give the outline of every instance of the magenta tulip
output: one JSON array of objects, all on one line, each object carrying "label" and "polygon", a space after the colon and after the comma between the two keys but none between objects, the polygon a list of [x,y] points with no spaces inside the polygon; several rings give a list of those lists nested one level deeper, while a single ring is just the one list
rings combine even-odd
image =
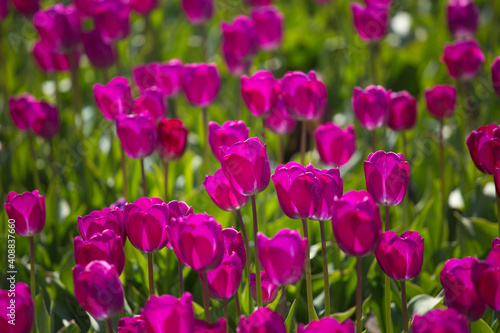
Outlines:
[{"label": "magenta tulip", "polygon": [[84,266],[95,260],[103,260],[115,266],[119,276],[122,272],[125,264],[125,256],[123,248],[123,243],[121,237],[117,235],[111,230],[106,230],[101,233],[96,233],[86,241],[78,236],[74,238],[74,255],[76,264]]},{"label": "magenta tulip", "polygon": [[417,104],[416,99],[412,96],[406,91],[402,91],[400,92],[392,92],[390,95],[390,104],[388,122],[387,124],[390,129],[397,131],[401,131],[408,130],[414,127],[416,122],[417,116]]},{"label": "magenta tulip", "polygon": [[57,107],[49,104],[46,102],[40,101],[42,102],[37,102],[31,110],[31,114],[29,118],[29,125],[32,131],[36,134],[48,140],[52,138],[59,132],[60,128],[60,122]]},{"label": "magenta tulip", "polygon": [[495,124],[491,124],[479,127],[476,131],[472,131],[466,140],[470,155],[475,165],[481,172],[492,175],[495,171],[495,169],[500,167],[500,126]]},{"label": "magenta tulip", "polygon": [[366,42],[375,42],[381,40],[386,35],[389,25],[389,8],[384,6],[371,6],[369,5],[365,7],[363,5],[356,3],[351,3],[351,9],[353,17],[354,27],[361,38]]},{"label": "magenta tulip", "polygon": [[316,320],[311,322],[304,328],[304,324],[299,324],[297,329],[297,333],[355,333],[355,326],[353,322],[349,319],[348,319],[341,323],[333,318],[326,317],[320,320]]},{"label": "magenta tulip", "polygon": [[156,8],[158,4],[158,0],[131,0],[130,3],[131,8],[138,13],[142,15],[145,15],[149,14],[152,10]]},{"label": "magenta tulip", "polygon": [[226,333],[227,328],[226,319],[222,316],[217,322],[213,323],[209,323],[205,321],[199,319],[195,319],[193,331],[192,333]]},{"label": "magenta tulip", "polygon": [[[42,40],[38,40],[35,44],[32,50],[33,56],[39,68],[46,73],[64,72],[70,70],[71,65],[69,57],[67,54],[57,53],[53,50],[52,46]],[[77,58],[76,61],[78,62],[79,56],[78,52],[74,51],[71,56]]]},{"label": "magenta tulip", "polygon": [[198,24],[203,23],[211,19],[213,15],[214,9],[214,5],[213,0],[181,0],[181,6],[191,24]]},{"label": "magenta tulip", "polygon": [[132,111],[132,96],[130,86],[126,78],[124,77],[114,77],[107,85],[95,84],[93,90],[96,103],[106,119],[113,121],[119,114],[130,114]]},{"label": "magenta tulip", "polygon": [[[279,290],[279,285],[274,284],[269,278],[265,271],[261,271],[261,290],[262,300],[264,305],[271,303],[275,300],[278,294]],[[251,273],[249,280],[249,290],[252,297],[257,302],[256,289],[256,273]]]},{"label": "magenta tulip", "polygon": [[238,15],[231,23],[227,22],[223,22],[221,26],[222,34],[222,48],[223,52],[231,54],[238,60],[244,60],[252,57],[257,53],[258,49],[257,36],[256,38],[254,23],[251,19],[243,15]]},{"label": "magenta tulip", "polygon": [[[13,5],[16,10],[17,11],[23,15],[30,17],[32,16],[39,10],[40,6],[40,1],[38,0],[12,0]],[[8,1],[2,1],[6,6],[7,2]]]},{"label": "magenta tulip", "polygon": [[500,167],[497,167],[494,172],[494,181],[497,195],[499,195],[500,193]]},{"label": "magenta tulip", "polygon": [[30,119],[31,115],[32,115],[31,111],[37,103],[37,100],[31,95],[26,93],[17,97],[13,96],[9,96],[9,112],[11,117],[14,124],[19,130],[24,131],[29,129]]},{"label": "magenta tulip", "polygon": [[313,168],[313,171],[316,175],[320,183],[320,197],[318,207],[311,219],[321,221],[326,221],[331,219],[333,214],[332,210],[333,202],[336,197],[339,198],[343,195],[343,180],[340,175],[340,172],[338,168],[329,169],[325,170],[321,170]]},{"label": "magenta tulip", "polygon": [[475,3],[471,0],[449,0],[447,7],[447,20],[448,28],[450,32],[453,36],[457,38],[462,37],[467,37],[473,35],[476,31],[478,26],[479,16],[479,9]]},{"label": "magenta tulip", "polygon": [[245,266],[246,260],[246,251],[244,243],[242,234],[235,229],[231,227],[232,228],[226,228],[222,230],[223,238],[224,243],[225,255],[229,256],[235,253],[240,260],[242,266]]},{"label": "magenta tulip", "polygon": [[477,260],[472,263],[471,273],[471,277],[475,290],[481,301],[483,303],[490,308],[497,312],[500,311],[500,295],[497,288],[500,286],[500,247],[498,247],[498,240],[493,240],[493,247],[486,259],[482,261]]},{"label": "magenta tulip", "polygon": [[212,63],[213,64],[188,64],[184,65],[182,73],[182,87],[188,101],[193,105],[204,107],[208,106],[216,98],[220,88],[220,81],[221,81],[216,64]]},{"label": "magenta tulip", "polygon": [[92,236],[103,232],[106,230],[110,230],[122,238],[121,239],[125,244],[126,238],[122,209],[117,208],[104,208],[102,211],[96,210],[87,215],[82,217],[78,217],[78,228],[83,240],[89,241]]},{"label": "magenta tulip", "polygon": [[170,218],[171,219],[172,218],[185,217],[190,215],[193,214],[193,208],[186,203],[182,201],[172,200],[174,201],[171,201],[167,204],[169,208]]},{"label": "magenta tulip", "polygon": [[253,57],[239,58],[233,53],[231,49],[227,48],[222,50],[223,57],[229,72],[236,76],[240,75],[244,73],[248,73],[252,64]]},{"label": "magenta tulip", "polygon": [[280,135],[292,133],[295,128],[296,124],[296,120],[291,117],[288,113],[282,96],[279,95],[274,106],[271,110],[269,114],[264,118],[264,122],[265,126],[275,133]]},{"label": "magenta tulip", "polygon": [[180,119],[171,119],[161,118],[157,127],[157,151],[162,159],[167,162],[178,160],[184,155],[187,147],[187,143],[188,129],[184,125]]},{"label": "magenta tulip", "polygon": [[174,59],[163,63],[154,63],[146,65],[140,65],[133,68],[132,74],[136,85],[141,92],[152,87],[159,87],[165,97],[175,96],[181,89],[181,84],[183,65],[179,59]]},{"label": "magenta tulip", "polygon": [[491,66],[491,74],[492,84],[496,94],[500,96],[500,56],[495,58]]},{"label": "magenta tulip", "polygon": [[91,16],[93,17],[96,29],[99,31],[104,41],[109,44],[113,44],[127,37],[130,32],[130,4],[122,0],[101,0],[92,5]]},{"label": "magenta tulip", "polygon": [[[34,320],[34,302],[31,296],[30,287],[26,284],[22,282],[14,283],[10,282],[8,290],[0,290],[0,307],[2,311],[0,315],[0,331],[6,333],[27,333],[31,332]],[[12,288],[15,292],[11,291]],[[12,324],[13,321],[15,325]]]},{"label": "magenta tulip", "polygon": [[242,263],[238,255],[234,252],[230,255],[225,255],[222,260],[219,266],[214,269],[207,272],[207,277],[210,297],[219,300],[226,300],[232,298],[238,290],[241,283],[243,267]]},{"label": "magenta tulip", "polygon": [[141,315],[131,318],[123,317],[118,323],[118,333],[147,333],[146,328],[146,324],[142,315]]},{"label": "magenta tulip", "polygon": [[250,77],[250,78],[245,75],[241,76],[241,94],[244,101],[250,112],[257,117],[264,116],[270,113],[275,106],[279,93],[276,80],[271,72],[265,71],[259,71]]},{"label": "magenta tulip", "polygon": [[286,328],[282,316],[268,308],[262,306],[252,313],[247,319],[242,315],[239,320],[239,325],[236,330],[237,333],[286,333]]},{"label": "magenta tulip", "polygon": [[206,176],[204,182],[203,180],[203,185],[210,197],[217,206],[221,209],[228,211],[233,211],[241,209],[248,201],[249,197],[243,195],[235,191],[231,184],[227,179],[222,169],[218,169],[213,176]]},{"label": "magenta tulip", "polygon": [[471,273],[473,264],[478,261],[476,258],[468,257],[461,259],[451,259],[446,262],[440,274],[440,278],[444,291],[445,304],[450,308],[454,308],[471,321],[475,321],[481,318],[485,311],[485,306],[481,301],[474,287],[471,277]]},{"label": "magenta tulip", "polygon": [[310,71],[307,76],[304,72],[296,71],[294,72],[287,72],[281,80],[281,90],[284,101],[288,111],[291,116],[300,120],[311,120],[321,114],[326,106],[327,96],[327,92],[325,84],[320,80],[318,80],[314,71]]},{"label": "magenta tulip", "polygon": [[279,48],[283,40],[284,26],[284,16],[275,6],[267,6],[265,7],[256,7],[251,10],[251,17],[254,24],[254,28],[258,45],[262,50],[273,50]]},{"label": "magenta tulip", "polygon": [[446,45],[444,49],[444,53],[441,60],[446,64],[449,74],[453,79],[460,80],[469,80],[477,75],[485,58],[485,57],[478,44],[475,40],[469,40],[465,41],[458,41]]},{"label": "magenta tulip", "polygon": [[367,6],[372,7],[377,7],[390,8],[392,0],[364,0]]},{"label": "magenta tulip", "polygon": [[221,154],[218,149],[222,146],[227,146],[229,147],[238,142],[248,140],[249,133],[249,129],[241,119],[236,121],[227,121],[221,125],[216,122],[211,121],[208,126],[208,140],[213,153],[216,158],[221,162],[222,158]]},{"label": "magenta tulip", "polygon": [[7,194],[6,201],[4,207],[9,219],[15,220],[15,225],[14,225],[16,233],[24,237],[29,237],[40,233],[44,227],[45,223],[46,215],[45,200],[44,196],[40,195],[38,191],[34,190],[33,192],[25,192],[21,194],[18,194],[12,191]]},{"label": "magenta tulip", "polygon": [[352,107],[357,118],[361,125],[365,128],[371,130],[382,127],[387,123],[389,116],[389,111],[391,103],[390,94],[391,92],[386,90],[384,87],[371,85],[364,89],[364,90],[356,86],[353,91],[352,103]]},{"label": "magenta tulip", "polygon": [[333,123],[326,123],[321,125],[314,131],[314,135],[318,152],[322,162],[331,165],[339,167],[346,164],[354,153],[356,149],[356,143],[354,129],[353,125],[349,125],[344,129]]},{"label": "magenta tulip", "polygon": [[94,4],[95,4],[95,0],[73,0],[73,2],[77,9],[79,13],[83,18],[87,18],[91,15]]},{"label": "magenta tulip", "polygon": [[117,134],[124,149],[128,156],[133,159],[139,159],[151,155],[155,150],[157,142],[157,136],[155,120],[148,112],[142,112],[138,114],[128,115],[121,114],[116,117]]},{"label": "magenta tulip", "polygon": [[84,50],[87,57],[93,66],[97,68],[108,68],[115,64],[117,60],[117,54],[115,48],[105,42],[102,37],[100,33],[97,29],[92,30],[92,31],[82,34],[81,38],[82,38]]},{"label": "magenta tulip", "polygon": [[170,295],[166,295],[159,297],[155,295],[151,296],[146,303],[142,312],[142,315],[146,324],[146,331],[149,333],[161,333],[173,331],[180,333],[192,333],[194,328],[194,320],[195,322],[191,293],[185,292],[180,299],[178,299]]},{"label": "magenta tulip", "polygon": [[287,285],[292,285],[296,283],[301,279],[305,269],[305,262],[306,250],[308,245],[307,238],[302,238],[300,234],[297,230],[281,229],[273,238],[269,239],[263,233],[258,233],[257,242],[259,257],[262,266],[272,283],[282,286]]},{"label": "magenta tulip", "polygon": [[248,5],[257,7],[262,6],[267,6],[271,4],[272,2],[272,0],[247,0],[245,1],[249,4]]},{"label": "magenta tulip", "polygon": [[439,120],[443,120],[444,118],[452,116],[454,112],[456,103],[456,88],[452,86],[446,85],[437,85],[430,89],[425,89],[425,97],[428,109],[431,114]]},{"label": "magenta tulip", "polygon": [[160,118],[168,114],[168,106],[165,101],[160,89],[156,87],[152,87],[143,91],[142,91],[140,96],[133,101],[133,113],[137,114],[145,111],[156,119]]},{"label": "magenta tulip", "polygon": [[414,316],[412,324],[412,333],[433,333],[437,332],[452,333],[469,333],[467,319],[454,309],[434,309],[422,316],[418,315]]}]

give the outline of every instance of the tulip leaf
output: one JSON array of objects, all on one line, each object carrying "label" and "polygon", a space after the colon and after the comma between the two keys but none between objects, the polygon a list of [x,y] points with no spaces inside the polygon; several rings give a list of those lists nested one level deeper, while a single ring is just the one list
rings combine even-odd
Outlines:
[{"label": "tulip leaf", "polygon": [[287,317],[285,321],[285,325],[288,333],[292,333],[292,328],[294,316],[296,303],[296,300],[294,300],[291,306]]},{"label": "tulip leaf", "polygon": [[35,297],[36,316],[36,320],[38,331],[40,333],[49,333],[50,331],[50,327],[49,314],[45,306],[42,293],[39,294],[39,295]]},{"label": "tulip leaf", "polygon": [[477,321],[472,323],[471,326],[471,332],[478,333],[493,333],[493,331],[484,320],[480,319]]},{"label": "tulip leaf", "polygon": [[410,318],[415,314],[423,315],[434,308],[442,301],[443,297],[441,296],[433,297],[429,295],[419,295],[412,298],[408,303],[408,310]]},{"label": "tulip leaf", "polygon": [[330,317],[334,318],[341,322],[342,322],[351,317],[355,314],[356,310],[356,307],[354,306],[343,312],[338,312],[330,315]]},{"label": "tulip leaf", "polygon": [[76,333],[80,332],[80,329],[74,320],[72,320],[59,330],[58,333]]}]

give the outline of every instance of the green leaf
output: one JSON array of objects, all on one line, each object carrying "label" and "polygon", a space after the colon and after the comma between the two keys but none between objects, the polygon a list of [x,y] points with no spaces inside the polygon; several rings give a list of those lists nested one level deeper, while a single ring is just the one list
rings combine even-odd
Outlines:
[{"label": "green leaf", "polygon": [[285,321],[285,325],[288,333],[292,333],[292,326],[294,317],[296,302],[296,300],[294,300],[290,308],[289,313]]},{"label": "green leaf", "polygon": [[36,320],[38,331],[40,333],[49,333],[50,331],[50,324],[49,315],[44,303],[42,293],[39,294],[39,295],[35,297],[36,316]]},{"label": "green leaf", "polygon": [[487,324],[484,320],[481,319],[477,321],[472,323],[471,326],[471,332],[478,333],[493,333],[493,331]]},{"label": "green leaf", "polygon": [[80,328],[78,326],[75,321],[72,320],[66,325],[57,332],[60,333],[76,333],[80,332]]},{"label": "green leaf", "polygon": [[415,314],[423,315],[437,306],[441,302],[443,298],[442,296],[434,297],[427,295],[419,295],[412,298],[408,303],[408,309],[410,318]]}]

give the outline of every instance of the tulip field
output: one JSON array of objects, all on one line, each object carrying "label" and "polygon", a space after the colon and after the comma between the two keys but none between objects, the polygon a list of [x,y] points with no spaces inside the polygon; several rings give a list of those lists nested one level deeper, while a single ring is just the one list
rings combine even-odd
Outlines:
[{"label": "tulip field", "polygon": [[295,0],[181,0],[172,2],[165,0],[0,0],[0,199],[4,208],[0,215],[0,333],[71,333],[75,332],[162,333],[466,333],[500,332],[500,26],[500,4],[491,0]]}]

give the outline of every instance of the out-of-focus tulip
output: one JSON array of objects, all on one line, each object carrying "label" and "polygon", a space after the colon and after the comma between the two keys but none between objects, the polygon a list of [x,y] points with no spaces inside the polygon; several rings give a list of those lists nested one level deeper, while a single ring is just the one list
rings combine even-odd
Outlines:
[{"label": "out-of-focus tulip", "polygon": [[458,41],[446,45],[444,49],[444,53],[441,60],[446,64],[449,74],[453,79],[460,80],[467,80],[476,76],[480,69],[485,59],[484,55],[478,44],[475,40],[469,40],[465,41]]},{"label": "out-of-focus tulip", "polygon": [[130,158],[135,159],[143,158],[152,154],[156,148],[157,142],[157,136],[155,120],[148,112],[142,112],[138,114],[128,115],[121,114],[116,117],[117,133],[124,150]]},{"label": "out-of-focus tulip", "polygon": [[491,66],[491,72],[492,84],[496,94],[500,96],[500,56],[496,57]]},{"label": "out-of-focus tulip", "polygon": [[260,48],[264,50],[273,50],[279,48],[283,39],[284,27],[284,16],[275,6],[267,6],[265,7],[258,7],[251,10],[251,16],[254,26],[257,42]]},{"label": "out-of-focus tulip", "polygon": [[115,120],[116,117],[121,114],[130,114],[132,110],[132,96],[130,86],[126,78],[122,77],[114,77],[107,85],[95,84],[93,90],[96,103],[102,112],[105,118],[111,121]]},{"label": "out-of-focus tulip", "polygon": [[[279,291],[279,285],[274,284],[269,278],[265,271],[261,271],[261,290],[262,300],[264,305],[271,303],[275,300]],[[257,302],[256,289],[256,273],[251,273],[249,280],[249,287],[250,293],[253,299]]]},{"label": "out-of-focus tulip", "polygon": [[226,321],[224,317],[221,317],[217,322],[213,323],[208,323],[204,321],[199,319],[195,319],[194,324],[193,332],[191,333],[226,333],[227,328]]},{"label": "out-of-focus tulip", "polygon": [[500,167],[500,126],[495,124],[491,124],[479,127],[476,131],[472,131],[466,140],[470,155],[475,165],[481,172],[492,175],[495,171],[495,169]]},{"label": "out-of-focus tulip", "polygon": [[82,217],[78,217],[78,228],[83,240],[89,240],[93,235],[101,233],[107,230],[111,230],[117,235],[121,237],[123,244],[126,240],[126,237],[122,210],[118,208],[105,208],[100,211],[98,210],[94,211],[87,215]]},{"label": "out-of-focus tulip", "polygon": [[130,3],[131,8],[138,13],[142,15],[145,15],[149,14],[152,10],[156,8],[158,4],[158,0],[131,0]]},{"label": "out-of-focus tulip", "polygon": [[270,178],[270,166],[265,143],[263,146],[258,138],[250,138],[244,141],[236,143],[230,147],[224,146],[220,147],[220,154],[222,158],[221,163],[224,174],[235,190],[237,192],[245,196],[252,196],[265,190],[269,184]]},{"label": "out-of-focus tulip", "polygon": [[336,196],[338,198],[343,195],[343,180],[340,175],[340,172],[338,168],[328,169],[319,170],[314,168],[314,172],[316,175],[320,183],[320,197],[318,207],[315,213],[311,218],[313,220],[324,221],[331,220],[333,212],[332,211],[333,202]]},{"label": "out-of-focus tulip", "polygon": [[476,31],[478,26],[479,16],[479,9],[475,3],[471,0],[449,0],[447,7],[447,18],[448,28],[451,34],[455,37],[464,37],[473,35]]},{"label": "out-of-focus tulip", "polygon": [[300,234],[297,230],[281,229],[274,237],[270,239],[260,232],[257,237],[257,242],[259,258],[263,268],[269,278],[273,283],[281,286],[286,285],[292,285],[296,283],[301,279],[305,269],[305,260],[307,245],[307,238],[302,238]]},{"label": "out-of-focus tulip", "polygon": [[156,87],[152,87],[143,91],[142,91],[140,96],[133,101],[133,113],[140,113],[146,111],[152,116],[157,119],[164,116],[168,115],[168,105],[165,104],[165,101],[160,89]]},{"label": "out-of-focus tulip", "polygon": [[282,96],[279,95],[274,106],[269,114],[264,118],[264,122],[265,126],[275,133],[280,135],[292,133],[296,125],[296,120],[290,117],[288,113]]},{"label": "out-of-focus tulip", "polygon": [[416,122],[417,116],[417,103],[415,98],[406,91],[399,92],[392,92],[390,95],[390,103],[388,123],[387,124],[390,129],[397,131],[401,131],[408,130],[414,127]]},{"label": "out-of-focus tulip", "polygon": [[123,309],[124,303],[124,296],[123,287],[120,280],[115,266],[101,260],[91,261],[87,266],[77,265],[73,268],[74,293],[77,300],[84,310],[89,313],[98,320],[105,320],[118,314]]},{"label": "out-of-focus tulip", "polygon": [[367,6],[372,7],[380,7],[389,8],[391,5],[392,0],[364,0]]},{"label": "out-of-focus tulip", "polygon": [[163,63],[154,63],[146,65],[140,65],[133,68],[132,74],[136,85],[141,92],[152,87],[159,87],[165,97],[170,97],[176,95],[181,89],[181,84],[183,65],[179,59],[173,59]]},{"label": "out-of-focus tulip", "polygon": [[342,251],[349,255],[359,257],[373,253],[377,248],[381,239],[382,231],[382,223],[379,208],[376,204],[371,196],[365,191],[349,191],[340,198],[336,199],[333,206],[332,226],[334,235],[338,245]]},{"label": "out-of-focus tulip", "polygon": [[[252,57],[257,53],[258,49],[257,36],[256,38],[254,23],[251,19],[243,15],[238,15],[231,23],[227,22],[223,22],[221,26],[222,34],[222,47],[223,53],[228,54],[236,59],[236,61],[245,61]],[[242,74],[237,72],[231,71],[235,74]]]},{"label": "out-of-focus tulip", "polygon": [[181,333],[189,333],[193,332],[195,320],[192,302],[192,295],[186,291],[179,300],[171,295],[166,295],[159,297],[155,295],[151,296],[146,303],[143,310],[142,315],[146,324],[146,331],[150,333],[161,333],[174,331]]},{"label": "out-of-focus tulip", "polygon": [[118,333],[147,333],[146,329],[146,325],[144,319],[142,315],[140,315],[132,318],[128,318],[126,317],[121,319],[118,323]]},{"label": "out-of-focus tulip", "polygon": [[111,230],[106,230],[101,233],[94,234],[87,242],[77,235],[74,240],[74,251],[75,263],[79,265],[85,266],[92,261],[97,260],[103,260],[111,264],[115,265],[118,274],[121,274],[124,268],[125,262],[125,257],[122,239]]},{"label": "out-of-focus tulip", "polygon": [[[0,308],[2,309],[2,313],[0,316],[0,331],[7,333],[29,333],[32,328],[34,320],[34,303],[30,291],[30,287],[26,284],[22,282],[19,282],[12,286],[15,291],[13,294],[10,288],[6,290],[0,290]],[[15,322],[15,326],[9,323],[11,320]]]},{"label": "out-of-focus tulip", "polygon": [[446,262],[443,269],[440,274],[440,278],[444,291],[445,304],[449,307],[455,309],[472,321],[475,321],[481,318],[485,311],[485,305],[481,302],[475,289],[471,277],[471,272],[473,263],[479,261],[475,258],[470,257],[466,257],[462,259],[451,259]]},{"label": "out-of-focus tulip", "polygon": [[272,2],[272,0],[247,0],[246,2],[251,6],[257,6],[255,7],[262,6],[267,6],[271,4]]},{"label": "out-of-focus tulip", "polygon": [[13,96],[9,96],[9,112],[13,122],[16,127],[22,131],[28,130],[30,121],[29,119],[31,115],[31,110],[37,101],[32,95],[26,93],[17,97]]},{"label": "out-of-focus tulip", "polygon": [[113,209],[117,209],[121,211],[123,211],[124,207],[126,203],[126,199],[122,197],[118,199],[109,206],[109,208],[113,210]]},{"label": "out-of-focus tulip", "polygon": [[430,113],[436,118],[441,120],[454,114],[456,102],[456,88],[452,86],[446,85],[437,85],[432,88],[425,91],[425,96],[427,107]]},{"label": "out-of-focus tulip", "polygon": [[245,75],[241,76],[241,95],[252,115],[258,117],[267,115],[272,110],[276,103],[279,93],[276,80],[274,78],[272,73],[264,70],[255,73],[250,78]]},{"label": "out-of-focus tulip", "polygon": [[339,167],[347,163],[356,150],[356,143],[354,130],[354,126],[349,125],[344,129],[333,123],[326,123],[317,127],[314,133],[317,148],[321,161],[329,165],[333,165]]},{"label": "out-of-focus tulip", "polygon": [[203,180],[203,185],[210,197],[217,206],[222,209],[228,211],[234,211],[240,209],[248,202],[249,198],[235,191],[231,184],[227,179],[222,169],[218,169],[213,176],[206,176],[204,182]]},{"label": "out-of-focus tulip", "polygon": [[193,105],[204,107],[208,106],[216,98],[220,88],[220,76],[218,72],[216,64],[206,64],[203,63],[199,64],[185,64],[182,71],[182,87],[188,101]]},{"label": "out-of-focus tulip", "polygon": [[305,328],[303,324],[298,325],[297,333],[355,333],[355,326],[353,322],[349,319],[341,323],[336,320],[337,319],[327,317],[322,319],[313,321],[309,323]]},{"label": "out-of-focus tulip", "polygon": [[358,3],[351,3],[351,9],[353,17],[354,27],[361,38],[366,42],[373,42],[381,40],[387,33],[389,25],[389,8],[382,6],[371,6],[369,5],[365,7]]},{"label": "out-of-focus tulip", "polygon": [[[36,42],[33,48],[32,53],[35,60],[40,69],[47,73],[53,73],[57,71],[61,71],[62,72],[70,70],[71,66],[70,60],[67,54],[60,53],[56,53],[48,43],[42,40]],[[77,63],[79,60],[79,55],[76,50],[69,56],[76,57]]]},{"label": "out-of-focus tulip", "polygon": [[482,261],[477,260],[472,263],[471,274],[471,278],[476,292],[482,302],[483,303],[495,311],[500,311],[500,298],[498,290],[500,283],[500,248],[497,239],[492,242],[493,247],[486,259]]},{"label": "out-of-focus tulip", "polygon": [[170,215],[168,205],[158,198],[151,198],[143,197],[136,200],[132,203],[126,204],[124,210],[124,220],[126,232],[133,246],[144,252],[153,252],[162,249],[166,244],[168,240],[167,236],[166,227],[169,223]]},{"label": "out-of-focus tulip", "polygon": [[104,41],[109,44],[113,44],[127,37],[130,32],[130,4],[122,0],[101,0],[92,5],[91,14],[94,20],[96,29],[99,31]]},{"label": "out-of-focus tulip", "polygon": [[356,86],[353,91],[352,103],[352,107],[357,118],[361,125],[366,129],[371,130],[382,127],[387,123],[389,116],[389,111],[391,102],[390,97],[390,91],[387,91],[383,86],[377,86],[371,85],[364,89],[364,90]]},{"label": "out-of-focus tulip", "polygon": [[[24,15],[29,17],[32,16],[39,10],[40,6],[39,0],[12,0],[12,3],[15,9],[20,13]],[[6,6],[7,2],[8,1],[2,1]]]},{"label": "out-of-focus tulip", "polygon": [[208,140],[213,153],[216,158],[220,161],[222,160],[222,156],[220,155],[219,148],[222,146],[227,146],[229,147],[238,142],[248,140],[249,132],[249,128],[247,128],[245,123],[241,120],[235,121],[227,121],[221,125],[216,122],[211,121],[208,126]]},{"label": "out-of-focus tulip", "polygon": [[82,34],[81,38],[82,38],[84,50],[89,60],[94,67],[101,68],[109,68],[116,62],[117,58],[116,50],[110,45],[105,42],[102,37],[100,33],[97,29],[92,30],[92,31]]},{"label": "out-of-focus tulip", "polygon": [[241,283],[243,267],[239,256],[234,252],[230,255],[225,255],[222,260],[219,266],[214,269],[207,272],[207,277],[210,297],[214,299],[223,300],[229,299],[235,295]]},{"label": "out-of-focus tulip", "polygon": [[168,162],[180,159],[185,153],[187,146],[187,141],[188,129],[184,125],[180,119],[171,119],[161,118],[157,127],[157,150],[160,156],[163,160]]},{"label": "out-of-focus tulip", "polygon": [[222,53],[227,67],[230,73],[236,76],[249,72],[252,62],[253,58],[251,57],[243,58],[239,58],[233,53],[231,49],[223,49]]},{"label": "out-of-focus tulip", "polygon": [[59,132],[60,126],[60,122],[57,107],[49,104],[43,101],[37,101],[33,106],[33,107],[30,111],[29,122],[29,126],[34,133],[48,140],[55,136]]},{"label": "out-of-focus tulip", "polygon": [[403,199],[406,193],[409,184],[410,174],[410,166],[402,154],[398,154],[391,152],[378,151],[368,155],[367,160],[363,162],[367,190],[377,203],[384,206],[393,206],[399,204]]},{"label": "out-of-focus tulip", "polygon": [[224,243],[221,226],[213,217],[206,214],[193,214],[186,217],[180,217],[172,219],[169,226],[167,226],[167,230],[172,247],[180,261],[199,273],[204,273],[218,267],[222,260],[224,253]]},{"label": "out-of-focus tulip", "polygon": [[281,80],[281,91],[285,104],[290,115],[295,118],[302,120],[309,120],[313,119],[323,112],[326,105],[327,97],[327,92],[325,84],[320,80],[318,80],[314,71],[310,71],[307,76],[305,73],[298,71],[287,72]]},{"label": "out-of-focus tulip", "polygon": [[73,0],[74,5],[76,6],[77,10],[82,17],[85,18],[90,16],[91,15],[93,6],[94,6],[95,0]]},{"label": "out-of-focus tulip", "polygon": [[279,314],[266,307],[261,307],[252,313],[247,319],[242,315],[239,320],[239,325],[236,330],[237,333],[286,333],[286,328],[283,319]]},{"label": "out-of-focus tulip", "polygon": [[246,262],[246,252],[242,234],[233,228],[226,228],[222,230],[224,243],[225,255],[229,256],[233,253],[236,253],[240,260],[242,266],[244,266]]},{"label": "out-of-focus tulip", "polygon": [[448,308],[450,309],[436,309],[430,311],[424,315],[415,315],[412,322],[412,333],[429,333],[440,332],[469,333],[467,319],[454,309]]},{"label": "out-of-focus tulip", "polygon": [[45,224],[46,213],[45,204],[45,198],[36,189],[32,192],[26,192],[19,194],[10,191],[7,195],[4,207],[9,218],[15,220],[15,230],[18,235],[25,237],[32,236],[41,232]]},{"label": "out-of-focus tulip", "polygon": [[211,19],[213,15],[214,7],[213,0],[181,0],[181,6],[191,24],[199,24],[207,21]]}]

